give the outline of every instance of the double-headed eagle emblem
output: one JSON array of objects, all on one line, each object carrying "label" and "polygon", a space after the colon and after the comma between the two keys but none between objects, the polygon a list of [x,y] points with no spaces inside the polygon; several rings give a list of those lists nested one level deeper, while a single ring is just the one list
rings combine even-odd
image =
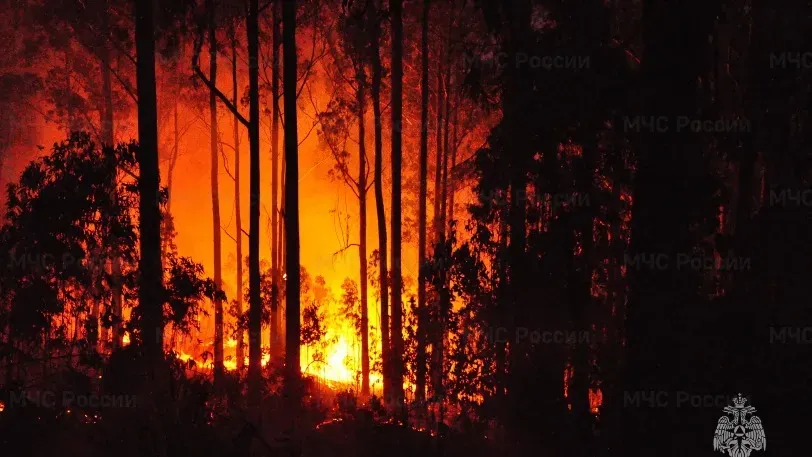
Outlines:
[{"label": "double-headed eagle emblem", "polygon": [[[745,406],[747,400],[739,394],[733,400],[734,407],[725,406],[724,411],[727,415],[721,417],[718,421],[713,441],[714,450],[727,454],[731,457],[749,457],[752,450],[766,450],[766,436],[760,418],[752,414],[757,410],[751,406]],[[747,415],[751,416],[748,421]]]}]

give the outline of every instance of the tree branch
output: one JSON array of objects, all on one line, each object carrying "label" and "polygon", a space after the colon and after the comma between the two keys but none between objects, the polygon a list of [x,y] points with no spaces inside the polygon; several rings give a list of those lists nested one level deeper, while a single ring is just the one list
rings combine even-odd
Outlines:
[{"label": "tree branch", "polygon": [[195,42],[195,49],[192,58],[192,67],[196,76],[211,90],[232,113],[244,126],[248,127],[251,123],[245,117],[240,114],[238,109],[205,75],[199,67],[199,57],[202,46],[202,34],[198,33]]},{"label": "tree branch", "polygon": [[113,69],[111,65],[108,64],[107,66],[111,73],[117,80],[122,86],[135,103],[138,104],[138,98],[131,86],[118,74],[118,72]]},{"label": "tree branch", "polygon": [[361,248],[359,243],[350,243],[345,246],[337,251],[333,253],[333,257],[341,254],[352,247],[357,247]]}]

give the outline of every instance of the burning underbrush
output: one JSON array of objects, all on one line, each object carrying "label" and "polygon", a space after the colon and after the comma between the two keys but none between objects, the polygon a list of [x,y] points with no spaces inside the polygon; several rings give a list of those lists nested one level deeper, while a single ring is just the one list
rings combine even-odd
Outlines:
[{"label": "burning underbrush", "polygon": [[[128,345],[111,355],[93,377],[70,368],[52,371],[36,383],[31,376],[26,384],[11,384],[0,393],[0,447],[17,450],[14,455],[51,455],[56,453],[79,456],[144,455],[171,442],[178,455],[211,456],[246,455],[249,447],[256,447],[261,455],[271,455],[287,445],[282,437],[290,420],[283,393],[281,366],[270,360],[263,368],[262,401],[255,410],[246,400],[244,370],[228,370],[222,384],[216,390],[207,371],[190,369],[191,364],[175,354],[156,370],[147,370],[136,347]],[[305,374],[302,384],[304,395],[296,419],[297,429],[317,433],[320,424],[368,417],[370,421],[383,420],[371,411],[365,415],[349,384]],[[249,420],[254,411],[258,412],[259,419]],[[145,372],[154,377],[145,382]],[[161,394],[154,395],[159,382]]]}]

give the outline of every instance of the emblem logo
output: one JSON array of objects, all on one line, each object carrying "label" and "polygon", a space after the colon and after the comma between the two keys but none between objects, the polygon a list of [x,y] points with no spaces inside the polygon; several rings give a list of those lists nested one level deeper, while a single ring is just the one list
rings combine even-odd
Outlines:
[{"label": "emblem logo", "polygon": [[752,414],[757,411],[754,407],[744,405],[748,401],[739,393],[733,400],[733,406],[726,406],[723,410],[727,415],[721,417],[718,421],[713,440],[713,447],[715,451],[726,453],[731,457],[749,457],[753,450],[766,450],[766,436],[760,418]]}]

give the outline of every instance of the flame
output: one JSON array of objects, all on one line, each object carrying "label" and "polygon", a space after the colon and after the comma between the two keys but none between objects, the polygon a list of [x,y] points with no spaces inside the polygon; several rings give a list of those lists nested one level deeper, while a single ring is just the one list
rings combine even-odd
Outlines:
[{"label": "flame", "polygon": [[[326,347],[324,361],[314,361],[311,354],[306,347],[302,347],[300,368],[303,374],[308,374],[316,376],[326,381],[344,384],[354,384],[360,381],[361,364],[359,359],[360,354],[354,354],[353,347],[345,335],[340,335],[334,342]],[[191,359],[195,364],[198,370],[213,371],[213,359],[209,356],[204,359],[201,355],[195,355],[180,348],[176,354],[176,358],[187,364]],[[237,359],[233,356],[227,356],[222,365],[228,371],[237,370]],[[237,341],[229,338],[224,344],[224,351],[236,350]],[[382,382],[378,373],[370,372],[370,387]],[[265,367],[270,360],[270,355],[264,352],[261,363]],[[245,357],[244,366],[248,366],[249,358]],[[206,346],[210,346],[214,342],[207,342]]]},{"label": "flame", "polygon": [[593,414],[599,414],[599,409],[602,404],[602,392],[600,388],[595,389],[589,389],[589,397],[590,409]]},{"label": "flame", "polygon": [[3,412],[5,409],[5,403],[1,401],[0,402],[0,412]]},{"label": "flame", "polygon": [[302,371],[306,370],[313,373],[323,379],[336,382],[353,382],[355,377],[348,367],[346,362],[348,357],[352,357],[349,346],[344,336],[341,336],[336,343],[332,346],[330,351],[326,357],[324,363],[310,365],[310,361],[306,359],[307,355],[302,353]]}]

